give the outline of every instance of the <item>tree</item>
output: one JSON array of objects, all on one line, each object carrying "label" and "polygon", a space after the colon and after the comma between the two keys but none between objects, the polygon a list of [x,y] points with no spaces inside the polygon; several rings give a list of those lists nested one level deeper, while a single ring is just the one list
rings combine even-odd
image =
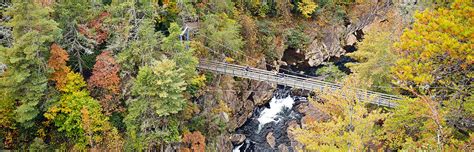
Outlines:
[{"label": "tree", "polygon": [[96,57],[96,63],[93,69],[92,75],[88,81],[88,87],[94,97],[98,98],[106,115],[110,115],[111,113],[116,111],[120,111],[120,104],[118,100],[120,83],[120,78],[118,74],[120,67],[112,56],[110,51],[103,51],[100,55]]},{"label": "tree", "polygon": [[193,78],[197,76],[196,68],[198,63],[198,59],[194,56],[193,55],[194,49],[192,48],[186,48],[185,45],[190,42],[184,41],[180,42],[178,38],[182,32],[180,27],[175,23],[171,23],[169,28],[168,30],[170,34],[167,37],[163,38],[162,45],[162,50],[168,54],[171,54],[172,58],[172,60],[176,62],[176,66],[181,68],[182,69],[181,73],[183,73],[183,79],[189,84]]},{"label": "tree", "polygon": [[380,127],[375,123],[386,118],[386,114],[382,114],[380,109],[378,110],[370,110],[365,107],[365,104],[358,99],[354,89],[350,89],[357,83],[354,79],[349,79],[343,89],[330,92],[317,95],[324,101],[318,102],[311,100],[311,104],[329,116],[329,120],[315,121],[311,122],[308,124],[303,124],[302,128],[298,128],[291,131],[296,135],[296,140],[304,144],[307,150],[332,151],[364,151],[370,149],[371,145],[378,145],[378,131]]},{"label": "tree", "polygon": [[201,152],[205,151],[206,144],[205,141],[205,137],[198,131],[193,131],[195,132],[190,132],[183,134],[183,142],[191,145],[189,150],[187,147],[186,150],[191,151],[197,152]]},{"label": "tree", "polygon": [[406,101],[394,110],[394,118],[389,124],[407,123],[405,127],[398,128],[387,126],[388,134],[389,140],[392,147],[431,149],[441,150],[454,147],[467,140],[472,132],[474,114],[472,110],[472,96],[474,89],[472,82],[474,75],[474,54],[472,50],[474,26],[472,20],[473,4],[467,1],[458,0],[453,2],[450,8],[440,8],[436,10],[427,10],[416,14],[413,28],[405,31],[396,45],[400,56],[392,70],[395,79],[395,83],[416,98]]},{"label": "tree", "polygon": [[312,1],[314,0],[303,0],[300,2],[298,2],[298,9],[304,17],[309,18],[312,16],[309,16],[317,10],[315,9],[319,6],[314,2]]},{"label": "tree", "polygon": [[142,67],[135,81],[135,85],[131,88],[134,95],[138,97],[138,100],[145,100],[152,103],[152,107],[154,108],[156,113],[160,116],[165,116],[176,113],[182,110],[186,102],[183,97],[182,94],[186,87],[186,84],[183,79],[183,73],[181,73],[182,69],[177,67],[175,62],[169,59],[165,59],[162,61],[157,61],[153,67]]},{"label": "tree", "polygon": [[118,61],[123,69],[123,71],[134,75],[134,71],[136,71],[139,67],[147,65],[151,65],[155,59],[159,58],[160,53],[159,51],[159,41],[161,38],[161,34],[156,32],[155,33],[153,19],[145,18],[139,26],[138,29],[136,38],[129,43],[123,51],[118,54]]},{"label": "tree", "polygon": [[235,20],[231,19],[225,14],[210,14],[205,16],[202,24],[202,28],[200,31],[200,35],[205,45],[209,47],[214,54],[220,55],[220,53],[224,53],[228,56],[235,58],[240,55],[236,52],[241,50],[244,43],[240,34],[240,30],[241,26]]},{"label": "tree", "polygon": [[347,63],[346,66],[350,68],[353,73],[351,75],[356,77],[357,79],[371,81],[371,85],[368,89],[376,91],[393,92],[392,85],[391,86],[392,77],[390,74],[390,69],[395,63],[397,57],[392,47],[395,39],[391,37],[391,33],[374,29],[367,32],[364,36],[364,40],[358,44],[358,50],[352,53],[349,53],[346,55],[358,61],[357,63]]},{"label": "tree", "polygon": [[177,67],[174,61],[167,59],[160,61],[156,61],[153,66],[145,66],[141,67],[132,87],[132,95],[135,97],[130,99],[126,102],[128,107],[128,113],[124,120],[126,125],[129,138],[134,149],[144,149],[144,144],[149,148],[154,147],[164,143],[175,142],[180,140],[180,136],[178,130],[178,123],[176,119],[171,116],[171,114],[175,114],[183,110],[186,103],[186,101],[183,96],[183,92],[186,88],[186,84],[183,79],[182,69]]},{"label": "tree", "polygon": [[[98,42],[94,40],[92,34],[88,33],[86,29],[83,25],[93,18],[99,10],[97,7],[93,7],[93,3],[86,0],[79,0],[74,2],[70,1],[59,2],[52,5],[55,11],[51,14],[59,24],[59,26],[62,30],[62,34],[63,38],[61,39],[60,44],[69,52],[71,61],[70,62],[73,69],[78,70],[81,74],[90,67],[92,67],[95,55],[94,54],[94,49]],[[101,30],[96,31],[101,33]]]},{"label": "tree", "polygon": [[[59,90],[62,92],[59,101],[55,104],[48,108],[48,110],[44,115],[48,121],[54,124],[60,132],[64,132],[66,137],[74,144],[74,149],[84,149],[88,146],[95,148],[99,147],[98,145],[104,144],[108,137],[113,134],[113,129],[108,121],[108,117],[101,113],[101,108],[99,102],[90,97],[88,92],[85,88],[86,84],[81,75],[73,72],[71,72],[66,75],[67,82],[65,86]],[[118,138],[110,137],[112,139],[116,139]],[[111,141],[114,142],[121,142],[119,141]]]},{"label": "tree", "polygon": [[53,43],[51,46],[51,50],[50,54],[51,54],[48,61],[48,67],[54,70],[50,77],[50,80],[53,80],[56,84],[56,88],[59,90],[63,88],[66,85],[67,81],[66,77],[69,72],[71,71],[66,62],[70,59],[68,53],[57,44]]},{"label": "tree", "polygon": [[287,40],[286,45],[287,45],[292,48],[297,49],[304,49],[306,45],[308,45],[310,42],[310,38],[304,32],[304,28],[303,26],[299,26],[296,28],[292,29],[287,32]]},{"label": "tree", "polygon": [[[343,81],[343,80],[346,75],[345,73],[340,70],[339,69],[339,68],[332,63],[328,63],[330,64],[323,67],[322,67],[316,71],[316,75],[324,77],[324,80],[331,82],[339,82]],[[359,80],[361,80],[360,78]]]},{"label": "tree", "polygon": [[14,103],[18,105],[15,109],[15,120],[27,128],[33,126],[33,121],[39,113],[37,106],[39,102],[43,99],[44,92],[47,88],[47,75],[48,71],[46,65],[46,61],[50,44],[58,37],[59,33],[58,24],[49,18],[49,9],[39,6],[35,3],[26,1],[14,3],[12,7],[5,14],[13,17],[6,25],[13,28],[13,36],[14,42],[12,48],[2,48],[0,58],[2,63],[6,64],[8,68],[0,78],[0,83],[2,95],[2,102],[9,103]]}]

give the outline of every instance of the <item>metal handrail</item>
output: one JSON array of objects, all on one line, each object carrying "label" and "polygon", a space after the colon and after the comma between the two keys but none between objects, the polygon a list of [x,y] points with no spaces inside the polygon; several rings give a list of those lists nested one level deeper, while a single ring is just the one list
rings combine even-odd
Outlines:
[{"label": "metal handrail", "polygon": [[[199,63],[198,68],[205,69],[213,71],[220,73],[229,74],[240,77],[254,79],[261,81],[266,81],[275,83],[294,87],[308,90],[312,90],[316,89],[321,90],[327,88],[334,90],[341,89],[343,85],[307,78],[301,77],[280,73],[275,74],[275,73],[270,71],[261,69],[248,67],[239,65],[222,62],[213,61],[205,60],[201,60],[200,65]],[[402,99],[396,96],[377,92],[362,89],[352,88],[356,90],[356,95],[362,102],[365,97],[375,96],[376,101],[368,101],[368,102],[390,107],[397,106],[389,101]],[[302,86],[301,83],[306,83],[311,84],[312,87],[306,88],[304,84]],[[300,83],[297,82],[300,81]]]}]

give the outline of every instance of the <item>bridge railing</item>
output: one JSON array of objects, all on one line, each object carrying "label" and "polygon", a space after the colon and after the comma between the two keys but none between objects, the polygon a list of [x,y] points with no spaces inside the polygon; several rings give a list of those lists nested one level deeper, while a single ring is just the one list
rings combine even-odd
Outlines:
[{"label": "bridge railing", "polygon": [[[219,62],[206,60],[201,60],[199,65],[201,69],[202,68],[214,71],[241,77],[254,79],[261,81],[269,81],[277,83],[304,89],[308,90],[312,90],[317,89],[322,91],[325,89],[336,90],[342,88],[342,85],[309,78],[300,77],[281,73],[278,73],[266,70],[233,64],[223,62]],[[397,105],[390,101],[398,100],[402,99],[396,96],[362,89],[352,88],[356,90],[356,93],[359,99],[366,99],[373,98],[375,99],[368,102],[374,103],[380,105],[391,107]]]}]

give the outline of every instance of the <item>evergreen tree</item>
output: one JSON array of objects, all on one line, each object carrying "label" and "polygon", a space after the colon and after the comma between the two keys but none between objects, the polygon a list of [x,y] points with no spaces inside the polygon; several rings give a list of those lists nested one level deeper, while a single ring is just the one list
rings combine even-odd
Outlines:
[{"label": "evergreen tree", "polygon": [[182,70],[184,80],[189,84],[193,78],[197,77],[196,67],[198,63],[198,59],[194,56],[193,55],[194,49],[192,48],[186,48],[185,45],[189,45],[187,41],[184,41],[184,40],[180,42],[178,38],[182,32],[179,27],[176,23],[172,23],[170,26],[169,31],[170,35],[163,39],[162,45],[162,49],[163,51],[171,54],[173,61],[177,62],[176,63],[176,66],[181,68]]},{"label": "evergreen tree", "polygon": [[241,51],[242,47],[243,47],[244,43],[240,34],[240,29],[241,27],[236,20],[231,19],[225,14],[210,14],[205,16],[202,25],[202,29],[200,29],[201,38],[202,38],[205,45],[212,49],[211,51],[218,51],[216,52],[211,52],[214,54],[219,53],[223,53],[230,57],[239,57],[239,53],[234,51]]},{"label": "evergreen tree", "polygon": [[138,67],[148,65],[152,65],[153,61],[160,57],[159,46],[159,41],[161,38],[161,33],[155,32],[154,27],[154,23],[152,19],[147,18],[142,21],[137,30],[137,34],[136,39],[132,40],[126,47],[125,49],[118,54],[118,62],[121,63],[124,72],[134,75],[134,71],[137,71]]},{"label": "evergreen tree", "polygon": [[47,76],[48,70],[46,64],[46,59],[49,53],[49,47],[51,42],[58,38],[59,34],[58,24],[49,18],[49,9],[42,7],[35,3],[30,1],[22,1],[13,4],[6,14],[13,17],[6,25],[13,28],[13,38],[14,40],[12,48],[3,48],[0,52],[2,52],[0,59],[2,59],[1,63],[5,63],[9,69],[0,77],[0,88],[3,93],[1,98],[3,103],[17,103],[18,106],[15,109],[15,120],[27,128],[33,126],[33,121],[39,113],[37,106],[40,101],[44,98],[44,92],[47,88]]},{"label": "evergreen tree", "polygon": [[59,24],[59,27],[64,30],[62,31],[63,39],[61,39],[60,44],[69,52],[71,61],[70,62],[73,69],[78,70],[81,74],[85,70],[92,66],[94,55],[94,48],[98,43],[87,35],[86,28],[82,25],[85,24],[94,17],[99,9],[93,7],[93,3],[86,0],[80,0],[78,1],[70,1],[58,2],[53,5],[54,11],[52,15]]}]

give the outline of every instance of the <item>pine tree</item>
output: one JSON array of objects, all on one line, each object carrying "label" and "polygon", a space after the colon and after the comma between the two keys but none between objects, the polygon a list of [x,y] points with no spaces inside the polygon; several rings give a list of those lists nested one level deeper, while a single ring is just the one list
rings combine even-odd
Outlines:
[{"label": "pine tree", "polygon": [[241,54],[235,51],[240,51],[245,43],[240,35],[240,29],[241,27],[236,20],[231,19],[225,14],[210,14],[205,16],[202,24],[202,28],[200,31],[201,37],[204,43],[204,45],[208,46],[211,50],[209,51],[217,51],[210,53],[220,55],[220,53],[223,53],[230,57],[237,58]]},{"label": "pine tree", "polygon": [[54,41],[59,35],[58,24],[49,18],[49,10],[40,6],[35,3],[27,1],[14,3],[6,14],[13,17],[6,25],[13,28],[13,36],[14,42],[12,48],[3,48],[0,59],[3,59],[0,62],[6,64],[8,68],[0,79],[1,92],[3,92],[2,98],[2,102],[9,103],[18,103],[15,111],[16,121],[28,128],[33,126],[33,121],[39,113],[37,106],[39,102],[43,99],[44,92],[47,88],[47,72],[46,60],[49,50],[50,43]]},{"label": "pine tree", "polygon": [[184,73],[183,77],[188,84],[189,84],[192,79],[197,76],[196,67],[198,63],[198,59],[194,56],[193,55],[194,49],[192,48],[186,48],[185,45],[190,42],[184,41],[184,40],[180,42],[178,38],[180,35],[182,31],[181,31],[179,26],[175,23],[171,23],[170,28],[168,29],[170,34],[165,38],[164,38],[161,46],[163,51],[168,53],[172,55],[172,60],[176,62],[176,66],[181,68],[182,69],[181,73]]},{"label": "pine tree", "polygon": [[[94,8],[93,2],[90,2],[86,0],[79,0],[77,1],[67,1],[55,3],[53,7],[55,11],[51,14],[54,18],[59,24],[59,26],[62,30],[62,35],[63,37],[59,43],[60,43],[70,55],[70,63],[72,68],[82,73],[86,70],[89,70],[88,67],[92,67],[94,56],[94,49],[98,42],[94,40],[92,34],[87,32],[86,28],[83,25],[94,18],[97,12],[101,10],[96,7]],[[96,31],[101,33],[101,30]]]},{"label": "pine tree", "polygon": [[160,54],[159,49],[159,41],[161,38],[161,34],[154,31],[154,23],[152,19],[147,18],[142,21],[137,30],[137,34],[136,39],[132,40],[126,47],[125,49],[118,54],[118,61],[121,65],[124,71],[128,73],[132,73],[133,76],[135,72],[139,67],[152,64],[154,60],[158,59]]}]

